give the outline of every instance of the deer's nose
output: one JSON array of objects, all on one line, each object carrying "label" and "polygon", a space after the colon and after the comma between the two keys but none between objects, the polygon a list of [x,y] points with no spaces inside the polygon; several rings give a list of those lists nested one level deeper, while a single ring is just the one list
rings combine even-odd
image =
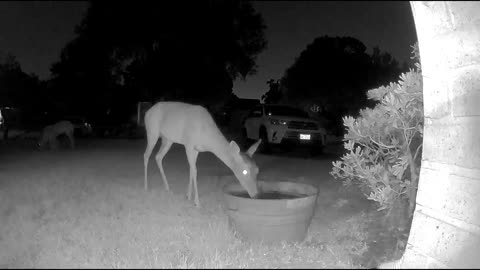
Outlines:
[{"label": "deer's nose", "polygon": [[250,188],[250,190],[248,190],[249,195],[251,198],[255,198],[258,197],[259,194],[257,185],[254,185],[256,186]]}]

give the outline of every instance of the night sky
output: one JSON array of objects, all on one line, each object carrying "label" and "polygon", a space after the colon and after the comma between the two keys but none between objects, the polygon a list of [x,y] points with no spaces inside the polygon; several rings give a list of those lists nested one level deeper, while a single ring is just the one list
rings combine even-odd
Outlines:
[{"label": "night sky", "polygon": [[[303,49],[317,37],[325,35],[334,36],[352,36],[363,42],[370,51],[373,46],[378,45],[382,51],[390,52],[398,61],[405,61],[409,59],[412,45],[416,40],[415,28],[409,2],[405,1],[390,2],[368,1],[361,2],[341,1],[262,1],[253,3],[255,7],[263,16],[267,26],[266,33],[268,48],[258,56],[258,74],[247,77],[245,81],[239,80],[234,83],[234,93],[240,97],[251,98],[259,98],[268,89],[266,81],[270,79],[279,79]],[[60,52],[64,45],[74,37],[74,26],[80,22],[88,6],[88,2],[72,1],[65,2],[55,1],[21,1],[9,2],[1,1],[0,6],[0,51],[14,53],[25,72],[37,74],[42,79],[48,78],[50,65],[59,59]]]},{"label": "night sky", "polygon": [[66,44],[66,43],[74,38],[74,28],[81,20],[88,6],[88,2],[72,1],[0,1],[0,51],[6,52],[10,52],[17,57],[24,71],[28,73],[32,72],[38,75],[40,79],[47,79],[50,75],[49,67],[54,62],[59,60],[61,50]]}]

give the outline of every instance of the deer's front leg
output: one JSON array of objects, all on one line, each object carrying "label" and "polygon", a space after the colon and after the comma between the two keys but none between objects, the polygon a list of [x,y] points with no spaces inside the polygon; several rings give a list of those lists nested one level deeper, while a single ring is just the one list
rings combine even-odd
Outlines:
[{"label": "deer's front leg", "polygon": [[58,146],[57,144],[57,140],[56,136],[50,135],[48,141],[48,145],[49,143],[50,150],[57,150]]},{"label": "deer's front leg", "polygon": [[197,173],[196,162],[198,155],[199,152],[194,149],[194,148],[189,146],[185,146],[187,157],[189,164],[190,169],[189,178],[189,183],[188,187],[187,196],[188,200],[191,200],[191,194],[192,184],[195,191],[195,205],[200,208],[200,204],[198,196],[197,179]]},{"label": "deer's front leg", "polygon": [[191,200],[192,187],[193,177],[192,179],[192,174],[193,173],[189,172],[189,182],[186,196],[187,200]]},{"label": "deer's front leg", "polygon": [[69,139],[71,149],[74,149],[75,148],[75,144],[73,132],[69,133],[67,135]]}]

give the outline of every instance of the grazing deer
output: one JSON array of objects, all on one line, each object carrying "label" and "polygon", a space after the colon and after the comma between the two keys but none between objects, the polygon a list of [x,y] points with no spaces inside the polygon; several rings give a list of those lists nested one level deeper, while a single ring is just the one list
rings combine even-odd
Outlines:
[{"label": "grazing deer", "polygon": [[75,147],[74,136],[74,127],[72,123],[68,121],[60,121],[54,124],[44,127],[42,133],[41,138],[37,144],[37,145],[40,150],[44,145],[48,143],[51,149],[56,148],[56,140],[59,135],[65,134],[69,138],[70,146],[72,149]]},{"label": "grazing deer", "polygon": [[160,137],[162,138],[160,148],[156,156],[156,161],[165,185],[166,190],[169,191],[169,185],[163,169],[162,160],[171,147],[173,143],[184,144],[190,170],[189,182],[187,194],[188,200],[191,200],[192,184],[195,191],[195,204],[198,208],[200,205],[198,197],[196,160],[199,152],[212,152],[231,169],[241,184],[252,198],[258,194],[257,181],[257,175],[259,170],[252,157],[262,140],[259,140],[255,143],[244,153],[240,152],[239,146],[233,140],[229,143],[219,129],[208,111],[204,107],[180,102],[158,102],[147,111],[144,118],[147,138],[148,143],[144,155],[144,188],[148,191],[147,172],[148,162],[152,151]]}]

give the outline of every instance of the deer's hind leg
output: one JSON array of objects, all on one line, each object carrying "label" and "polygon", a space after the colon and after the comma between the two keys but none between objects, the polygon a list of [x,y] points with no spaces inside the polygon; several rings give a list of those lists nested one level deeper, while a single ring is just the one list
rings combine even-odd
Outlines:
[{"label": "deer's hind leg", "polygon": [[165,175],[163,167],[163,162],[162,162],[164,157],[170,149],[173,143],[172,141],[164,137],[162,137],[162,143],[158,152],[155,158],[158,166],[167,191],[170,191],[168,181]]},{"label": "deer's hind leg", "polygon": [[144,153],[144,188],[146,192],[148,189],[148,175],[147,177],[148,171],[148,164],[150,157],[151,154],[156,144],[159,137],[159,134],[147,131],[147,145],[146,149]]}]

